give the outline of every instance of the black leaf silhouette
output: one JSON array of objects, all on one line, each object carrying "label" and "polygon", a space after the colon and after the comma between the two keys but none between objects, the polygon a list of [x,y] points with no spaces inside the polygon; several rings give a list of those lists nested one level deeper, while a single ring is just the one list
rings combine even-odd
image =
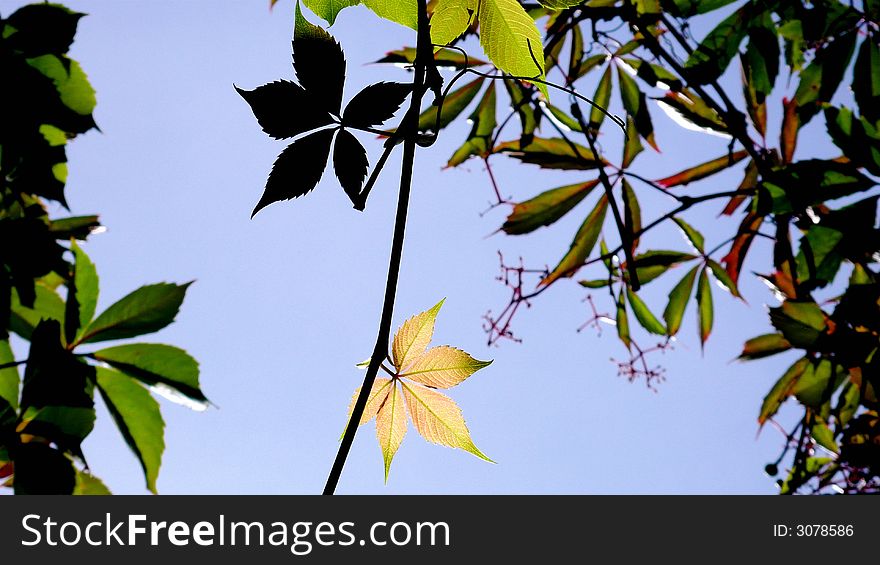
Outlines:
[{"label": "black leaf silhouette", "polygon": [[[273,82],[249,91],[235,87],[239,94],[247,101],[264,132],[277,139],[285,139],[333,123],[333,120],[328,112],[315,107],[310,101],[312,97],[301,87],[289,81],[282,80]],[[311,107],[309,112],[292,112],[291,108],[307,108]]]},{"label": "black leaf silhouette", "polygon": [[351,133],[341,128],[336,137],[334,148],[334,169],[338,180],[348,196],[355,202],[360,192],[367,173],[368,163],[366,151],[359,141]]},{"label": "black leaf silhouette", "polygon": [[302,15],[297,4],[293,45],[294,59],[293,63],[299,83],[327,108],[332,114],[339,115],[343,93],[346,64],[341,47],[331,35],[323,29],[308,22]]},{"label": "black leaf silhouette", "polygon": [[254,209],[251,217],[268,205],[283,200],[287,200],[301,196],[311,191],[319,182],[327,163],[334,129],[325,129],[299,139],[287,147],[278,157],[268,178],[264,194]]},{"label": "black leaf silhouette", "polygon": [[392,117],[400,107],[412,90],[412,86],[408,84],[392,82],[380,82],[366,87],[353,97],[345,109],[342,119],[342,125],[364,128],[378,126]]}]

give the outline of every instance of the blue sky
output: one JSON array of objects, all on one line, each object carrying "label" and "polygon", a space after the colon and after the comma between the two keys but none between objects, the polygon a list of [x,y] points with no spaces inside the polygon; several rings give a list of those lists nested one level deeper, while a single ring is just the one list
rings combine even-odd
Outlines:
[{"label": "blue sky", "polygon": [[[163,401],[167,446],[158,484],[160,493],[319,493],[333,460],[351,394],[364,375],[353,366],[371,353],[381,306],[399,171],[399,153],[392,158],[364,213],[354,211],[329,170],[315,192],[293,202],[273,205],[249,219],[273,161],[285,144],[267,138],[232,84],[249,89],[279,78],[293,78],[290,50],[293,2],[283,0],[271,14],[265,2],[69,1],[65,4],[85,13],[71,55],[82,63],[99,95],[95,116],[102,132],[91,132],[69,145],[68,200],[75,214],[98,213],[109,231],[90,239],[85,248],[99,267],[103,307],[140,285],[153,282],[195,280],[176,324],[145,340],[183,346],[201,362],[203,390],[220,407],[200,414]],[[463,410],[476,445],[498,463],[492,466],[468,454],[425,443],[411,427],[385,484],[373,425],[361,427],[340,483],[339,493],[774,493],[775,487],[762,468],[777,455],[783,437],[769,427],[759,437],[756,418],[761,399],[792,357],[742,364],[733,361],[746,338],[769,331],[764,307],[773,297],[748,274],[741,283],[748,305],[716,292],[716,326],[704,356],[700,353],[692,304],[675,350],[655,359],[667,368],[667,380],[656,392],[618,377],[610,358],[626,354],[609,325],[601,335],[575,331],[589,316],[582,287],[563,280],[518,316],[514,330],[524,343],[486,347],[480,316],[507,303],[506,290],[496,282],[498,249],[533,266],[555,265],[595,198],[591,198],[558,224],[525,237],[488,236],[502,224],[507,210],[499,208],[481,217],[492,196],[484,171],[474,160],[458,170],[441,170],[470,127],[462,122],[446,130],[437,145],[419,153],[394,325],[446,297],[435,331],[435,344],[450,344],[496,362],[450,392]],[[405,70],[369,64],[389,50],[414,43],[413,31],[380,20],[361,7],[344,10],[331,31],[341,41],[348,61],[346,100],[366,84],[382,80],[409,80]],[[655,179],[726,152],[726,140],[681,130],[652,106],[661,154],[643,154],[640,172]],[[146,493],[140,467],[103,410],[84,448],[93,471],[117,493]],[[497,158],[495,170],[504,193],[519,201],[547,189],[587,179],[584,175],[546,172]],[[719,208],[685,216],[716,243],[739,221],[714,218]],[[647,286],[642,295],[658,314],[676,277]],[[687,249],[677,231],[659,229],[650,247]],[[643,215],[656,216],[667,204],[645,194]],[[608,126],[602,144],[617,155],[620,135]],[[765,269],[766,249],[752,254],[752,269]],[[815,129],[805,132],[800,152],[810,152]],[[2,0],[0,10],[5,15],[24,3]],[[381,144],[366,137],[373,163]],[[583,92],[593,92],[598,75],[584,81]],[[741,166],[725,180],[735,188]]]}]

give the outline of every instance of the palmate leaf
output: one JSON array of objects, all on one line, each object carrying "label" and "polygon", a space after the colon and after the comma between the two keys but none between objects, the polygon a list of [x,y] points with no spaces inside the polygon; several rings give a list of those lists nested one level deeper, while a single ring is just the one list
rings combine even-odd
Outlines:
[{"label": "palmate leaf", "polygon": [[315,188],[322,176],[329,157],[331,143],[334,129],[324,129],[297,140],[286,148],[276,160],[267,181],[265,191],[253,211],[251,217],[267,206],[273,203],[298,197],[306,194]]},{"label": "palmate leaf", "polygon": [[358,196],[365,180],[368,168],[368,161],[366,151],[359,141],[351,133],[344,129],[340,129],[336,135],[333,153],[334,169],[336,176],[347,195],[353,200]]},{"label": "palmate leaf", "polygon": [[293,63],[299,83],[328,111],[336,115],[340,113],[345,77],[346,64],[341,47],[331,35],[321,28],[310,23],[303,16],[297,3],[295,14],[295,20],[293,44],[294,56]]},{"label": "palmate leaf", "polygon": [[245,90],[235,87],[237,91],[248,103],[264,132],[276,139],[286,139],[331,124],[332,119],[328,111],[324,109],[319,101],[301,87],[289,81],[280,80],[259,87],[251,91]]},{"label": "palmate leaf", "polygon": [[408,319],[398,330],[395,334],[392,343],[392,362],[395,368],[399,371],[406,369],[410,363],[423,354],[432,338],[437,315],[445,300],[444,298],[430,309]]},{"label": "palmate leaf", "polygon": [[412,84],[392,82],[380,82],[366,87],[353,97],[344,110],[342,117],[342,125],[363,128],[378,126],[392,117],[398,110],[412,90]]}]

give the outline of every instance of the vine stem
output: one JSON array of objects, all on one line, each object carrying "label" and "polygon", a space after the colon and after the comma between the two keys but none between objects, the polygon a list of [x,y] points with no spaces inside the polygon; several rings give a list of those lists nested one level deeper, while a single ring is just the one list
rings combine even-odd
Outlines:
[{"label": "vine stem", "polygon": [[415,156],[418,118],[426,88],[426,63],[433,58],[425,0],[418,0],[419,10],[417,51],[413,84],[413,93],[407,114],[403,119],[406,129],[404,143],[398,201],[383,305],[377,339],[361,389],[351,414],[323,492],[324,496],[334,494],[344,466],[365,409],[370,392],[382,362],[386,357],[390,338],[392,319],[401,262],[412,181]]}]

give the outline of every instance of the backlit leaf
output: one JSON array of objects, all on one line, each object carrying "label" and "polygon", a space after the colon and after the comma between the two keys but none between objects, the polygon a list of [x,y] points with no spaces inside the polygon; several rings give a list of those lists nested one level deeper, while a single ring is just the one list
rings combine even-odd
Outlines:
[{"label": "backlit leaf", "polygon": [[862,43],[857,56],[854,68],[852,86],[852,90],[861,115],[869,121],[876,123],[880,118],[880,74],[877,70],[880,66],[880,47],[876,30],[872,35],[868,36]]},{"label": "backlit leaf", "polygon": [[698,307],[699,336],[702,344],[706,342],[712,330],[714,313],[710,282],[706,268],[701,271],[698,283],[696,295],[696,299]]},{"label": "backlit leaf", "polygon": [[698,267],[694,267],[682,278],[672,290],[669,295],[669,300],[664,312],[663,316],[666,322],[667,330],[667,334],[671,336],[676,335],[680,328],[686,307],[692,293],[694,283],[696,279]]},{"label": "backlit leaf", "polygon": [[593,99],[593,101],[596,105],[591,108],[589,119],[590,128],[599,129],[606,116],[599,108],[607,108],[609,107],[612,90],[612,80],[611,65],[608,65],[597,86]]},{"label": "backlit leaf", "polygon": [[127,295],[109,307],[94,320],[82,333],[78,342],[86,343],[127,338],[158,331],[174,321],[189,284],[179,285],[168,283],[160,283],[141,287]]},{"label": "backlit leaf", "polygon": [[721,116],[696,94],[686,89],[676,92],[670,91],[662,98],[655,99],[667,115],[684,128],[705,133],[719,133],[726,137],[728,128]]},{"label": "backlit leaf", "polygon": [[316,187],[322,176],[329,157],[331,141],[334,133],[333,129],[325,129],[296,140],[283,151],[276,160],[268,178],[264,193],[252,212],[251,217],[267,206],[273,203],[305,195]]},{"label": "backlit leaf", "polygon": [[718,79],[737,53],[741,42],[747,36],[750,18],[754,17],[752,3],[747,3],[720,23],[707,34],[687,60],[684,68],[689,72],[686,78],[698,84],[706,84]]},{"label": "backlit leaf", "polygon": [[411,0],[363,0],[364,5],[380,17],[412,29],[417,29],[418,25],[418,3]]},{"label": "backlit leaf", "polygon": [[[302,14],[297,3],[296,7],[293,43],[294,59],[293,63],[299,83],[324,109],[336,115],[340,113],[346,65],[342,49],[333,37],[323,29],[308,22]],[[344,4],[338,0],[332,0],[331,4]],[[334,12],[331,18],[325,18],[331,21],[336,18]],[[324,14],[309,6],[324,18]]]},{"label": "backlit leaf", "polygon": [[799,379],[809,364],[808,358],[802,358],[793,364],[774,385],[763,401],[759,414],[758,421],[761,426],[770,418],[775,415],[779,408],[791,394]]},{"label": "backlit leaf", "polygon": [[589,192],[599,184],[597,180],[565,186],[546,191],[526,201],[516,204],[501,229],[509,235],[519,235],[529,233],[540,227],[550,225],[558,220],[585,198]]},{"label": "backlit leaf", "polygon": [[481,77],[452,92],[442,100],[442,106],[432,106],[420,114],[418,125],[420,131],[438,131],[452,122],[468,105],[479,91],[484,79]]},{"label": "backlit leaf", "polygon": [[9,325],[9,329],[28,341],[34,329],[42,319],[53,319],[63,323],[65,316],[65,303],[55,290],[49,288],[39,280],[35,285],[35,296],[33,308],[28,308],[22,305],[15,290],[12,291],[11,302],[11,311]]},{"label": "backlit leaf", "polygon": [[342,125],[363,128],[378,126],[393,117],[412,90],[412,84],[392,82],[380,82],[366,87],[353,97],[344,110],[342,118]]},{"label": "backlit leaf", "polygon": [[[368,422],[374,418],[383,404],[386,400],[392,388],[396,386],[391,379],[378,377],[374,381],[362,416],[359,424],[362,425]],[[349,405],[347,415],[350,418],[362,387],[358,387],[355,391]]]},{"label": "backlit leaf", "polygon": [[737,298],[742,298],[736,283],[722,266],[712,259],[707,259],[707,264],[713,275],[721,286]]},{"label": "backlit leaf", "polygon": [[622,66],[618,66],[617,71],[622,103],[628,115],[632,117],[636,129],[641,137],[656,150],[659,150],[654,140],[653,127],[645,96],[638,87],[636,82]]},{"label": "backlit leaf", "polygon": [[250,106],[257,120],[264,132],[276,139],[285,139],[333,123],[330,114],[317,105],[313,97],[302,88],[291,82],[282,80],[266,84],[248,92],[235,86],[236,90]]},{"label": "backlit leaf", "polygon": [[478,361],[462,350],[447,346],[438,346],[430,349],[415,359],[412,363],[400,376],[405,377],[430,387],[439,388],[449,388],[458,384],[477,371],[489,365],[493,361]]},{"label": "backlit leaf", "polygon": [[[74,269],[74,292],[76,307],[76,313],[78,317],[78,325],[74,332],[78,337],[89,324],[95,314],[99,290],[99,281],[95,265],[74,240],[70,246],[75,258]],[[68,341],[74,342],[75,338]]]},{"label": "backlit leaf", "polygon": [[80,496],[104,496],[112,494],[106,486],[101,480],[90,473],[85,471],[76,471],[76,483],[72,494]]},{"label": "backlit leaf", "polygon": [[744,149],[731,154],[723,156],[687,169],[676,174],[656,181],[659,185],[669,188],[681,185],[686,185],[692,182],[705,178],[732,166],[749,155]]},{"label": "backlit leaf", "polygon": [[666,329],[663,325],[650,310],[642,299],[627,286],[627,297],[634,313],[639,322],[648,332],[659,335],[666,335]]},{"label": "backlit leaf", "polygon": [[561,138],[534,138],[532,142],[522,148],[519,140],[501,143],[493,149],[497,153],[502,152],[525,163],[537,165],[542,168],[551,169],[576,170],[588,170],[597,168],[603,165],[604,161],[596,157],[591,150],[578,144],[568,142]]},{"label": "backlit leaf", "polygon": [[117,371],[97,367],[97,385],[103,399],[117,427],[130,447],[137,457],[143,469],[147,487],[151,492],[156,493],[156,482],[163,452],[165,448],[164,437],[164,424],[158,404],[142,386]]},{"label": "backlit leaf", "polygon": [[[653,280],[660,276],[673,267],[681,263],[696,259],[695,255],[676,251],[660,250],[651,250],[634,257],[635,266],[639,281],[644,284]],[[628,269],[632,267],[628,265],[624,266]]]},{"label": "backlit leaf", "polygon": [[826,329],[825,315],[815,302],[794,302],[787,299],[780,308],[770,308],[770,318],[773,325],[795,347],[807,349],[813,346]]},{"label": "backlit leaf", "polygon": [[[533,20],[526,12],[517,0],[481,0],[479,10],[480,42],[485,52],[496,67],[509,74],[517,76],[544,78],[544,63],[542,55],[542,38]],[[547,87],[539,83],[536,87],[548,98]]]},{"label": "backlit leaf", "polygon": [[376,430],[377,436],[383,456],[384,464],[385,482],[387,480],[393,458],[401,444],[407,430],[406,411],[404,404],[404,395],[396,385],[392,384],[384,401],[379,408],[376,417]]},{"label": "backlit leaf", "polygon": [[520,148],[528,145],[534,139],[534,132],[538,125],[538,119],[541,114],[536,114],[535,109],[531,103],[531,93],[520,81],[508,80],[503,81],[510,97],[512,109],[517,112],[521,125]]},{"label": "backlit leaf", "polygon": [[[627,232],[630,236],[642,230],[641,209],[636,194],[629,182],[624,177],[621,182],[624,205],[624,226]],[[638,246],[639,238],[634,238],[632,242],[632,248],[631,250],[634,254]]]},{"label": "backlit leaf", "polygon": [[631,116],[627,115],[626,122],[626,139],[625,141],[621,167],[625,169],[630,166],[636,156],[644,150],[639,137],[638,132],[635,126],[635,122]]},{"label": "backlit leaf", "polygon": [[774,355],[789,350],[791,345],[782,334],[776,333],[758,336],[748,340],[745,344],[742,352],[738,358],[742,360],[751,360],[758,359]]},{"label": "backlit leaf", "polygon": [[[463,54],[456,50],[445,48],[435,50],[434,59],[435,63],[438,68],[446,68],[463,69],[463,68],[480,66],[488,64],[487,62],[472,56],[465,57]],[[376,63],[388,63],[402,65],[410,65],[414,64],[416,53],[416,49],[412,47],[406,47],[398,50],[390,51],[382,58],[376,61]]]},{"label": "backlit leaf", "polygon": [[342,9],[360,4],[362,0],[303,0],[303,3],[318,16],[327,21],[331,25],[333,25],[338,14]]},{"label": "backlit leaf", "polygon": [[631,346],[631,336],[623,289],[618,294],[616,305],[615,323],[618,337],[625,346],[629,349]]},{"label": "backlit leaf", "polygon": [[475,20],[477,16],[477,11],[479,4],[479,0],[438,0],[434,8],[433,14],[430,22],[432,43],[436,45],[445,45],[449,44],[462,35]]},{"label": "backlit leaf", "polygon": [[798,380],[792,392],[802,404],[814,408],[819,408],[830,399],[832,395],[844,380],[846,373],[838,368],[829,360],[824,358],[817,361],[813,361],[807,365],[803,373]]},{"label": "backlit leaf", "polygon": [[416,385],[412,385],[402,382],[402,387],[408,410],[414,425],[419,434],[430,442],[449,447],[461,449],[487,461],[493,462],[475,446],[471,438],[460,409],[451,398],[433,390]]},{"label": "backlit leaf", "polygon": [[348,196],[354,200],[360,193],[367,174],[368,164],[366,151],[357,138],[345,129],[341,129],[337,132],[334,144],[333,160],[335,173],[342,187]]},{"label": "backlit leaf", "polygon": [[79,63],[62,55],[43,55],[38,57],[27,59],[27,63],[48,78],[53,82],[60,96],[62,103],[77,114],[87,116],[91,114],[96,105],[95,92]]},{"label": "backlit leaf", "polygon": [[410,318],[397,330],[392,342],[392,360],[394,367],[400,370],[406,369],[410,363],[423,354],[431,340],[437,315],[445,299],[439,302],[430,309]]},{"label": "backlit leaf", "polygon": [[547,277],[540,281],[540,286],[546,286],[563,277],[571,277],[577,272],[589,256],[595,246],[602,229],[608,206],[608,198],[603,194],[595,207],[586,218],[577,232],[569,250]]},{"label": "backlit leaf", "polygon": [[702,234],[682,219],[678,217],[674,217],[673,220],[678,225],[688,242],[700,253],[704,253],[704,238]]}]

